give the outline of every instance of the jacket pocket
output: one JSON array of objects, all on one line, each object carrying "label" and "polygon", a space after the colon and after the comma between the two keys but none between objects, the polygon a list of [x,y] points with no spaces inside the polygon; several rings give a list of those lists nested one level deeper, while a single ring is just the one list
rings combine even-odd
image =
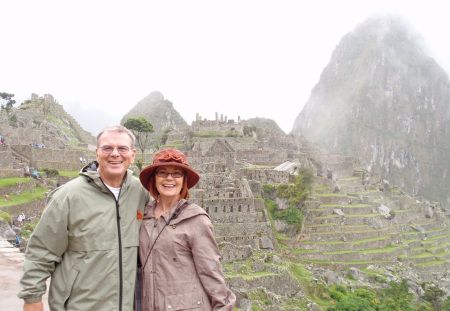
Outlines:
[{"label": "jacket pocket", "polygon": [[168,310],[180,311],[181,310],[203,310],[205,306],[204,306],[201,293],[199,292],[188,292],[190,293],[185,293],[173,295],[169,295],[165,296],[165,309]]},{"label": "jacket pocket", "polygon": [[71,295],[74,284],[79,273],[79,271],[74,268],[72,268],[69,272],[67,278],[66,285],[63,292],[63,298],[64,308],[67,309],[69,304],[70,295]]}]

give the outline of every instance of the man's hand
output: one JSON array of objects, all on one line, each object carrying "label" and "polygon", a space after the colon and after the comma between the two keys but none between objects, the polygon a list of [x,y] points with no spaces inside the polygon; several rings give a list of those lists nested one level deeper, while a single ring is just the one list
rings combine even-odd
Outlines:
[{"label": "man's hand", "polygon": [[44,310],[43,306],[43,302],[41,300],[40,302],[32,303],[25,303],[24,306],[23,311],[42,311]]}]

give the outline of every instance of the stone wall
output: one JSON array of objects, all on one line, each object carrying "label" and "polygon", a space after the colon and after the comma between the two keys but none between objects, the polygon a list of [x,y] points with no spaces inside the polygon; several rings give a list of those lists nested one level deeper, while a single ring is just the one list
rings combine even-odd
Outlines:
[{"label": "stone wall", "polygon": [[1,187],[0,190],[0,196],[14,192],[21,192],[32,188],[35,186],[35,182],[31,179],[30,178],[30,182],[20,182],[15,185],[16,186],[6,187]]},{"label": "stone wall", "polygon": [[26,219],[34,218],[38,218],[45,208],[47,199],[43,197],[43,199],[36,200],[25,203],[18,205],[2,207],[2,209],[13,217],[14,215],[14,219],[17,219],[17,217],[20,213],[24,213],[26,215]]},{"label": "stone wall", "polygon": [[87,158],[87,151],[64,149],[52,149],[42,148],[26,145],[15,145],[10,147],[21,156],[27,158],[30,162],[30,167],[41,169],[44,168],[50,168],[69,171],[78,170],[85,164],[80,162],[80,158]]},{"label": "stone wall", "polygon": [[8,145],[0,145],[0,170],[11,170],[14,168],[13,165],[14,160],[13,156],[11,152],[11,147]]}]

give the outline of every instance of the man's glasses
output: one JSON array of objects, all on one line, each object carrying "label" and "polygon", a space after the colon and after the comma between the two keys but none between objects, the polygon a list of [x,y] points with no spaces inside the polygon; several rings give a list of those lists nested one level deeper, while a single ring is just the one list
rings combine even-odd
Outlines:
[{"label": "man's glasses", "polygon": [[[99,147],[102,151],[102,152],[106,154],[110,154],[114,151],[115,147],[109,146],[110,145],[107,145]],[[129,152],[130,150],[131,149],[127,146],[118,146],[117,149],[120,154],[125,154]]]},{"label": "man's glasses", "polygon": [[162,171],[158,171],[154,174],[159,177],[164,178],[168,177],[170,175],[174,178],[180,178],[184,176],[184,171],[175,171],[171,173],[167,172],[168,171],[160,170]]}]

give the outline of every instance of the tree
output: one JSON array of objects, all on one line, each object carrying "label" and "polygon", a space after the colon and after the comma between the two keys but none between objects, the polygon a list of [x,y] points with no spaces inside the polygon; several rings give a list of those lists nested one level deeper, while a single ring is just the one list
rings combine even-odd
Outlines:
[{"label": "tree", "polygon": [[153,126],[148,120],[143,117],[133,117],[126,120],[123,125],[128,129],[135,135],[137,144],[142,154],[141,163],[144,163],[144,154],[150,135],[154,131]]},{"label": "tree", "polygon": [[439,310],[443,310],[442,308],[444,304],[445,301],[444,301],[446,294],[443,290],[432,284],[427,286],[424,295],[420,298],[422,298],[427,301],[432,305],[433,309],[437,311]]},{"label": "tree", "polygon": [[383,290],[383,292],[380,301],[379,309],[382,310],[405,311],[412,311],[413,309],[411,305],[412,298],[412,294],[409,292],[409,288],[406,280],[404,279],[399,283],[392,281],[389,283],[387,288]]},{"label": "tree", "polygon": [[0,92],[0,98],[1,98],[6,102],[6,106],[3,104],[1,105],[2,109],[6,109],[7,112],[11,111],[10,110],[16,102],[16,101],[12,99],[15,95],[14,94],[10,94],[5,92]]}]

